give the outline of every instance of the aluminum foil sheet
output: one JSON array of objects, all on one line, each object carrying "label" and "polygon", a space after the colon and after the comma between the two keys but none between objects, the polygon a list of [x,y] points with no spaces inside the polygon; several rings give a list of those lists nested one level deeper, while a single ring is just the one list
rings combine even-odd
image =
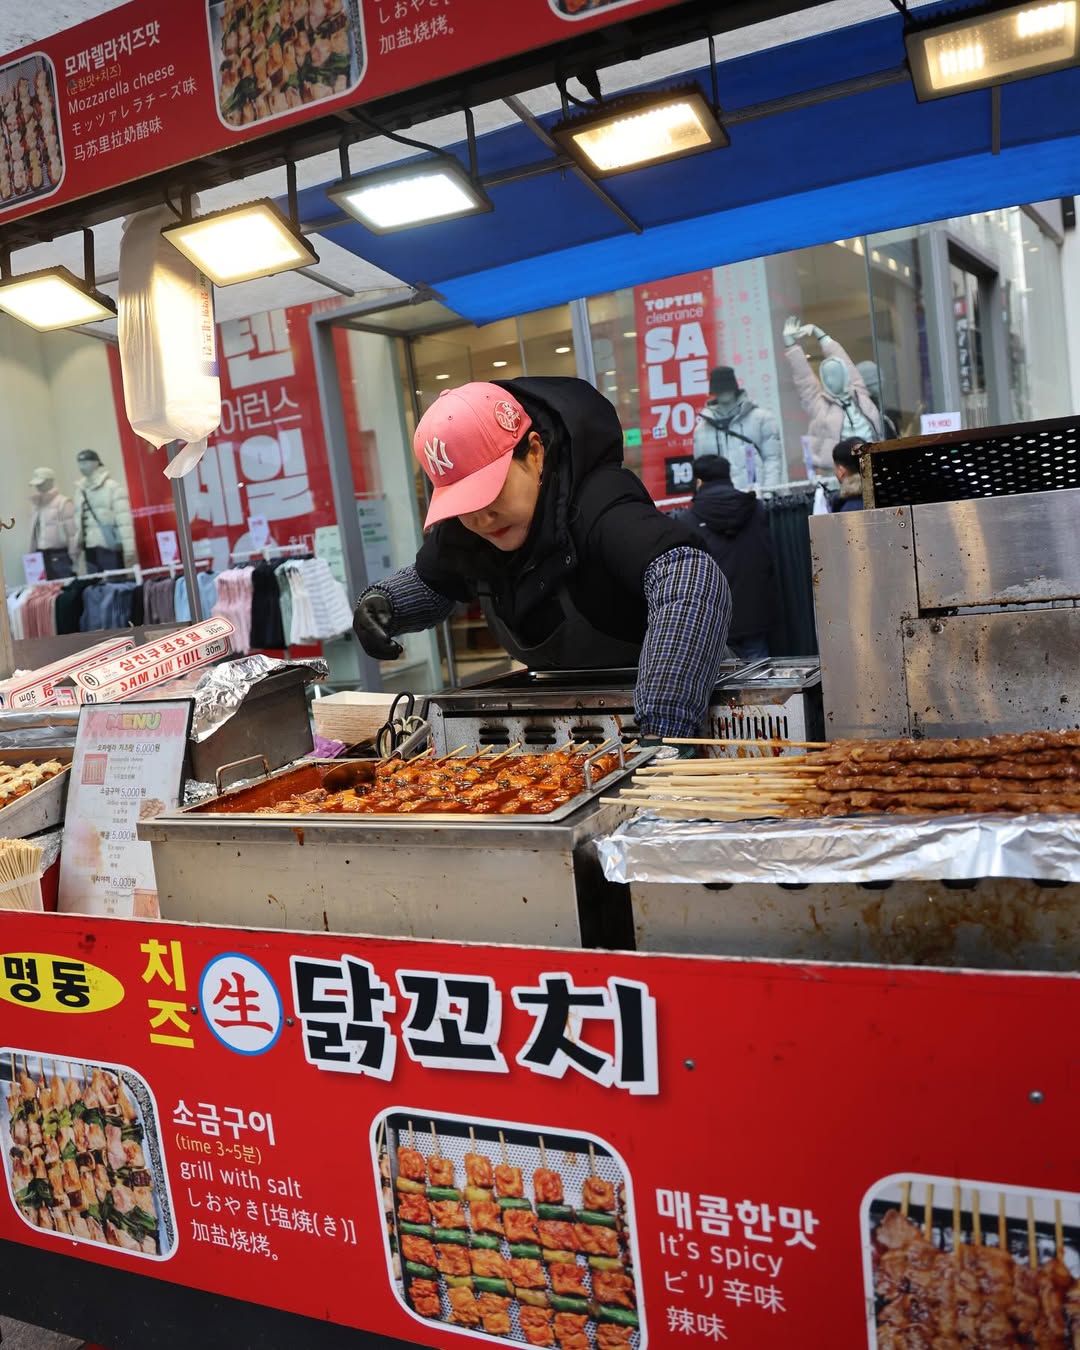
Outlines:
[{"label": "aluminum foil sheet", "polygon": [[981,878],[1021,878],[1068,882],[1080,882],[1080,816],[1041,815],[913,818],[890,816],[829,820],[769,821],[754,823],[671,822],[645,812],[596,842],[607,880],[622,883],[855,883],[890,880],[967,880]]},{"label": "aluminum foil sheet", "polygon": [[254,685],[271,674],[290,668],[299,668],[308,671],[306,683],[321,682],[328,677],[327,661],[317,658],[299,661],[284,660],[256,654],[215,665],[201,677],[194,691],[195,702],[191,739],[200,744],[232,717]]},{"label": "aluminum foil sheet", "polygon": [[0,750],[14,749],[62,748],[74,745],[78,722],[78,709],[45,709],[32,712],[19,713],[9,712],[0,713]]}]

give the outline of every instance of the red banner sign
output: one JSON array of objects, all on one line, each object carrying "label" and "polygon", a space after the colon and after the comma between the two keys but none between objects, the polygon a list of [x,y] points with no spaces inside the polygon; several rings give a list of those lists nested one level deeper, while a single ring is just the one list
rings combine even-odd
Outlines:
[{"label": "red banner sign", "polygon": [[573,1350],[722,1345],[751,1349],[874,1345],[878,1325],[934,1324],[940,1289],[916,1306],[906,1292],[932,1268],[951,1289],[956,1271],[1006,1265],[1005,1303],[1036,1290],[1029,1319],[1064,1319],[1080,1291],[1080,1161],[1074,1140],[1079,1098],[1075,1051],[1053,1031],[1078,1025],[1080,978],[551,951],[8,913],[0,913],[2,1188],[0,1238],[427,1345],[453,1347],[463,1338]]},{"label": "red banner sign", "polygon": [[676,0],[514,0],[512,20],[470,0],[279,0],[253,5],[245,0],[136,0],[11,55],[0,63],[0,219],[12,219],[123,184],[350,105],[373,100],[566,39],[581,26],[598,27],[671,5]]},{"label": "red banner sign", "polygon": [[[228,565],[231,554],[262,550],[269,544],[312,543],[315,529],[337,523],[309,327],[312,305],[275,310],[218,325],[223,419],[200,463],[184,480],[194,539],[202,545],[198,554],[211,556],[218,570]],[[153,449],[132,431],[126,417],[119,359],[114,349],[110,354],[114,401],[135,525],[138,556],[145,566],[159,563],[157,532],[175,527],[171,485],[164,475],[166,451]],[[355,492],[365,491],[359,454],[353,453]],[[352,402],[352,373],[342,380],[342,394]]]},{"label": "red banner sign", "polygon": [[715,321],[713,311],[713,271],[709,269],[635,288],[634,296],[638,354],[642,438],[642,479],[656,501],[693,492],[693,434],[697,418],[709,394],[709,372],[715,356]]}]

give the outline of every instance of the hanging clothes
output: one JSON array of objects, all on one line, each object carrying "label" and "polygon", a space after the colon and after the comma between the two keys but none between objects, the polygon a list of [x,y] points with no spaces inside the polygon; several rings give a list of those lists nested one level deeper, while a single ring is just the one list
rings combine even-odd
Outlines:
[{"label": "hanging clothes", "polygon": [[[197,581],[201,611],[204,617],[209,616],[212,612],[217,599],[217,575],[201,570],[197,574]],[[191,610],[185,578],[180,575],[173,584],[173,612],[175,621],[181,623],[192,623]]]},{"label": "hanging clothes", "polygon": [[216,599],[211,612],[216,617],[224,618],[233,624],[232,648],[235,653],[245,653],[250,651],[253,589],[251,566],[224,570],[216,577]]},{"label": "hanging clothes", "polygon": [[806,491],[777,494],[764,502],[773,548],[776,570],[777,620],[768,640],[772,656],[804,657],[816,655],[819,649],[816,629],[809,529],[809,520],[813,510],[814,490],[808,483]]},{"label": "hanging clothes", "polygon": [[290,646],[303,646],[337,637],[351,628],[351,611],[344,588],[334,577],[326,561],[320,557],[301,560],[291,560],[283,565],[281,571],[287,574],[292,598],[292,609],[290,629]]},{"label": "hanging clothes", "polygon": [[289,645],[283,622],[282,609],[275,565],[268,561],[260,561],[252,571],[253,595],[251,629],[251,644],[253,649],[281,650]]},{"label": "hanging clothes", "polygon": [[131,624],[135,583],[124,581],[98,581],[90,585],[82,596],[82,614],[79,627],[81,631],[87,632],[125,628]]}]

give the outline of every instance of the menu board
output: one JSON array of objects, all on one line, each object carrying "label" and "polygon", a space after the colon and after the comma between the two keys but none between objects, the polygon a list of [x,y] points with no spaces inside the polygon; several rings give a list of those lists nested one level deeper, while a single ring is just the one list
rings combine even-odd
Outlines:
[{"label": "menu board", "polygon": [[87,705],[81,710],[69,788],[58,903],[60,911],[126,917],[157,918],[158,908],[151,845],[137,839],[137,823],[178,805],[193,705],[187,700]]}]

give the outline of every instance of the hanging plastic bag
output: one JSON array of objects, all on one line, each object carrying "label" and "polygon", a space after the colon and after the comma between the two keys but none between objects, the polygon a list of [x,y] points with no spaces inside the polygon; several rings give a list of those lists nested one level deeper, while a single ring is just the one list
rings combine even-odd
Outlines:
[{"label": "hanging plastic bag", "polygon": [[165,470],[168,477],[180,477],[195,466],[206,449],[206,437],[218,427],[222,414],[211,286],[205,276],[160,234],[163,226],[175,223],[176,216],[166,206],[139,213],[124,220],[119,266],[118,338],[127,415],[133,431],[156,447],[178,440],[187,443]]},{"label": "hanging plastic bag", "polygon": [[830,514],[831,510],[826,492],[822,484],[819,482],[815,489],[812,515]]}]

